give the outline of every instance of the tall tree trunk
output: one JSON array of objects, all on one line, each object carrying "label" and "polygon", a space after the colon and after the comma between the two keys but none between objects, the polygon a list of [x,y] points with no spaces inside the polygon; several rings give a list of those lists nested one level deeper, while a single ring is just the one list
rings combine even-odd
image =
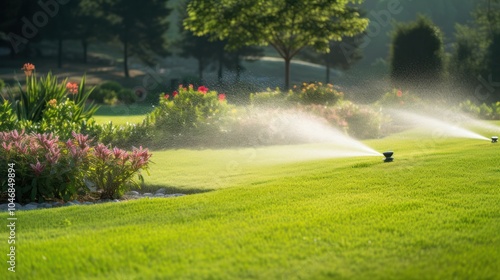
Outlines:
[{"label": "tall tree trunk", "polygon": [[240,81],[241,71],[241,64],[240,66],[241,62],[240,55],[238,52],[235,57],[236,69],[236,78],[235,76],[236,82],[238,82]]},{"label": "tall tree trunk", "polygon": [[220,84],[222,83],[223,73],[223,65],[224,53],[221,49],[221,51],[219,51],[218,64],[218,73],[217,71],[218,77],[218,83]]},{"label": "tall tree trunk", "polygon": [[286,57],[284,58],[285,62],[285,83],[284,90],[287,91],[289,90],[290,84],[290,63],[291,59],[290,57]]},{"label": "tall tree trunk", "polygon": [[328,61],[325,61],[326,73],[326,84],[330,83],[330,65]]},{"label": "tall tree trunk", "polygon": [[203,58],[199,57],[201,58],[198,58],[198,74],[200,82],[204,81],[203,80],[203,71],[204,65]]},{"label": "tall tree trunk", "polygon": [[59,35],[58,38],[58,49],[57,62],[58,68],[62,68],[62,64],[63,48],[62,50],[63,45],[63,41],[61,35]]},{"label": "tall tree trunk", "polygon": [[87,62],[87,57],[88,43],[86,39],[82,39],[83,55],[83,63],[86,64]]},{"label": "tall tree trunk", "polygon": [[126,38],[124,41],[124,73],[126,78],[128,78],[130,77],[129,73],[128,64],[128,42]]}]

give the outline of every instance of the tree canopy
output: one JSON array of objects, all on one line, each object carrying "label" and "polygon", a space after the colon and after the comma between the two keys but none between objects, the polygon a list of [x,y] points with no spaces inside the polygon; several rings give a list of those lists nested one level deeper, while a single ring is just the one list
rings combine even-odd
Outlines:
[{"label": "tree canopy", "polygon": [[329,52],[329,41],[334,40],[341,41],[343,36],[353,36],[364,31],[368,24],[368,20],[361,17],[357,11],[347,8],[352,4],[360,4],[363,0],[341,0],[337,1],[325,0],[242,0],[238,1],[228,0],[194,0],[189,3],[187,8],[188,16],[184,22],[185,27],[197,35],[209,35],[212,39],[227,40],[227,49],[235,49],[242,46],[255,45],[271,45],[285,61],[285,89],[289,87],[290,60],[307,45],[318,51]]}]

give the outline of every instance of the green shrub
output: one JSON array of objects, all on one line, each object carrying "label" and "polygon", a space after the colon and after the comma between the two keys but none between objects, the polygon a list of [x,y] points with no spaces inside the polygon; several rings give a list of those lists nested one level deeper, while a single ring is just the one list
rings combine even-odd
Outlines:
[{"label": "green shrub", "polygon": [[384,94],[376,103],[376,105],[384,107],[399,108],[414,108],[420,106],[422,103],[421,99],[409,93],[408,91],[404,92],[399,89],[393,89],[393,90]]},{"label": "green shrub", "polygon": [[0,104],[0,131],[7,131],[15,129],[17,125],[17,119],[12,107],[11,103],[7,100],[4,100],[2,104],[1,106]]},{"label": "green shrub", "polygon": [[120,102],[127,104],[131,104],[137,102],[137,96],[131,90],[123,88],[119,83],[112,81],[108,81],[103,83],[96,87],[96,88],[90,97],[90,99],[95,101],[97,103],[112,105],[114,105]]},{"label": "green shrub", "polygon": [[153,115],[155,120],[154,127],[160,131],[174,137],[181,136],[194,135],[206,132],[220,130],[225,121],[225,117],[229,107],[225,98],[225,94],[219,94],[214,91],[208,91],[208,87],[200,86],[196,91],[191,84],[188,88],[180,86],[178,91],[174,91],[171,95],[167,94],[161,95],[159,104],[151,114]]},{"label": "green shrub", "polygon": [[343,93],[338,91],[334,88],[332,84],[328,84],[324,85],[320,82],[316,82],[312,83],[303,83],[300,89],[296,86],[293,87],[294,89],[291,94],[288,95],[288,99],[302,104],[312,104],[333,105],[343,99]]},{"label": "green shrub", "polygon": [[[35,129],[37,132],[46,133],[53,133],[63,139],[69,139],[73,132],[91,133],[95,130],[97,125],[93,119],[88,115],[82,114],[82,108],[76,105],[74,101],[67,99],[60,103],[56,103],[55,99],[48,102],[49,105],[43,113],[42,120]],[[26,130],[32,130],[32,129],[26,126]]]},{"label": "green shrub", "polygon": [[253,93],[250,96],[250,101],[252,105],[265,106],[281,106],[290,105],[288,100],[288,96],[293,93],[291,91],[287,94],[282,92],[279,88],[272,90],[268,87],[267,90],[263,92]]},{"label": "green shrub", "polygon": [[[60,199],[69,200],[75,198],[78,191],[84,191],[83,179],[86,161],[85,153],[88,148],[88,144],[86,140],[80,141],[80,145],[75,145],[74,149],[68,149],[65,143],[52,134],[25,134],[24,131],[19,133],[15,130],[10,132],[0,132],[0,165],[5,166],[10,163],[15,163],[16,183],[16,200],[20,202],[41,201],[56,199]],[[7,179],[6,168],[0,169],[1,180]],[[2,193],[6,193],[8,185],[6,181],[2,181],[1,188]]]},{"label": "green shrub", "polygon": [[483,103],[479,106],[469,100],[459,103],[459,108],[461,111],[478,118],[483,119],[493,120],[500,119],[500,102],[492,103],[490,106],[485,103]]},{"label": "green shrub", "polygon": [[[26,85],[25,90],[18,81],[18,89],[19,99],[15,99],[16,92],[11,89],[8,92],[12,101],[4,104],[2,111],[3,118],[9,119],[10,114],[6,104],[11,104],[15,115],[15,128],[10,125],[10,129],[25,129],[34,133],[45,132],[64,132],[60,136],[67,139],[71,134],[70,128],[80,128],[80,130],[75,130],[78,134],[82,129],[87,127],[87,123],[98,108],[92,104],[88,105],[87,100],[93,89],[85,91],[85,76],[83,76],[79,85],[66,79],[59,83],[57,78],[50,73],[45,77],[37,78],[34,72],[35,66],[31,64],[25,64],[24,66],[26,77]],[[57,112],[54,106],[63,111]]]},{"label": "green shrub", "polygon": [[391,80],[397,86],[411,86],[424,89],[433,88],[442,81],[444,70],[444,47],[442,35],[438,27],[428,18],[420,16],[416,21],[408,24],[400,24],[396,26],[393,36],[391,46]]},{"label": "green shrub", "polygon": [[[22,202],[39,201],[62,199],[66,201],[73,199],[79,194],[85,194],[91,191],[99,193],[102,198],[118,198],[133,185],[140,187],[139,183],[142,181],[141,170],[147,170],[151,155],[146,148],[135,148],[130,152],[116,148],[110,148],[102,143],[92,146],[89,137],[79,134],[73,133],[72,137],[65,142],[52,134],[28,134],[14,130],[9,132],[0,132],[0,162],[2,166],[14,165],[16,177],[16,201]],[[1,196],[5,196],[8,191],[7,168],[1,168],[0,173]]]}]

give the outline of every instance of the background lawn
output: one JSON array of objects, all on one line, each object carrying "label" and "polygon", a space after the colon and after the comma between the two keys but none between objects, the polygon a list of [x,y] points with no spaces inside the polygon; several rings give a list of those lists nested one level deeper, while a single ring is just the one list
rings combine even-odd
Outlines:
[{"label": "background lawn", "polygon": [[[153,152],[151,177],[145,176],[149,187],[169,187],[171,191],[183,191],[197,194],[167,199],[144,199],[117,203],[17,212],[17,273],[8,273],[6,263],[2,274],[14,279],[332,279],[499,279],[500,265],[500,165],[500,145],[478,140],[425,136],[415,130],[388,137],[364,142],[378,151],[394,149],[395,163],[382,163],[382,157],[331,158],[308,158],[306,151],[311,149],[326,150],[327,145],[303,145],[221,150],[170,150]],[[1,236],[7,236],[6,227],[2,227]],[[0,218],[6,221],[7,213],[1,213]],[[8,248],[5,240],[2,250],[6,253]]]}]

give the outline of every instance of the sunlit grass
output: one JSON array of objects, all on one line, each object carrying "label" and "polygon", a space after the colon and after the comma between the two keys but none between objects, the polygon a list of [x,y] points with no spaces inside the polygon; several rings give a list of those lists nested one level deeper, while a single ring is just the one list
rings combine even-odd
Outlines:
[{"label": "sunlit grass", "polygon": [[[215,150],[171,150],[154,152],[151,177],[146,177],[146,184],[184,189],[212,190],[207,192],[170,199],[150,199],[90,206],[71,207],[18,213],[17,272],[8,276],[19,279],[155,279],[332,279],[496,279],[500,265],[500,190],[498,182],[500,175],[500,146],[487,141],[438,137],[422,137],[414,131],[364,142],[377,151],[395,150],[394,163],[382,163],[382,157],[364,157],[333,159],[301,159],[294,157],[294,153],[315,145],[282,146],[258,148]],[[7,233],[3,226],[2,235]]]}]

